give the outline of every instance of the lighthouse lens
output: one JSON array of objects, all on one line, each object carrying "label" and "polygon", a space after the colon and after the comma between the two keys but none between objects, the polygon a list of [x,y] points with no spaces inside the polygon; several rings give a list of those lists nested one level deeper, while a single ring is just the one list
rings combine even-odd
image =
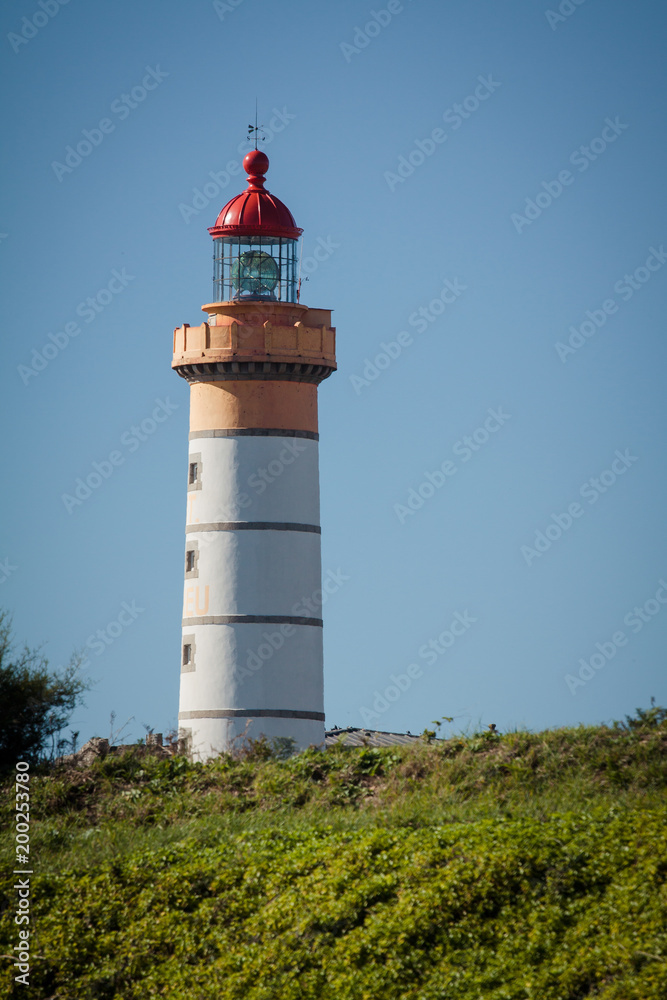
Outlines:
[{"label": "lighthouse lens", "polygon": [[297,240],[279,237],[246,235],[240,236],[222,237],[214,241],[214,298],[215,302],[254,300],[297,302]]},{"label": "lighthouse lens", "polygon": [[279,279],[279,270],[276,262],[271,255],[263,251],[246,251],[232,263],[231,274],[232,283],[237,293],[255,296],[272,295]]}]

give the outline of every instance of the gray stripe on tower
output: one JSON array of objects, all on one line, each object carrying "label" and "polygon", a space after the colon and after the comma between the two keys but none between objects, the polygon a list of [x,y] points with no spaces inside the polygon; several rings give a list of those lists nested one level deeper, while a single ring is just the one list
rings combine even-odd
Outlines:
[{"label": "gray stripe on tower", "polygon": [[190,432],[189,436],[189,440],[195,440],[199,438],[233,437],[242,436],[283,437],[291,437],[304,438],[319,441],[319,434],[314,431],[273,428],[232,428],[225,429],[201,430]]},{"label": "gray stripe on tower", "polygon": [[258,530],[273,530],[307,532],[322,534],[320,525],[282,522],[272,522],[268,521],[256,522],[233,521],[231,522],[218,522],[198,524],[186,526],[186,533],[217,531]]},{"label": "gray stripe on tower", "polygon": [[292,616],[272,615],[215,615],[211,616],[201,616],[182,619],[182,627],[188,627],[200,624],[205,625],[250,624],[285,624],[323,627],[323,620],[319,618]]},{"label": "gray stripe on tower", "polygon": [[324,713],[307,711],[274,709],[235,709],[233,710],[211,710],[183,712],[179,713],[179,720],[202,719],[247,718],[251,717],[260,718],[283,718],[304,719],[318,721],[324,721],[325,717]]}]

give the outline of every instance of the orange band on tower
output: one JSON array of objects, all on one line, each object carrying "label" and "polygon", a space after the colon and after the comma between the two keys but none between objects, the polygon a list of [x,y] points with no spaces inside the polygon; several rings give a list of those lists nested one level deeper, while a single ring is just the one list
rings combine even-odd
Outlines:
[{"label": "orange band on tower", "polygon": [[275,428],[318,432],[317,396],[317,385],[305,382],[249,379],[244,381],[200,382],[191,384],[190,421],[190,431],[247,428]]}]

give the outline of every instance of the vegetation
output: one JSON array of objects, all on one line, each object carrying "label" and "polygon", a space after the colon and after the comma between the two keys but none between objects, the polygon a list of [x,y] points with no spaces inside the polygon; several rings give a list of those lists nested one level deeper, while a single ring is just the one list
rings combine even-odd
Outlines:
[{"label": "vegetation", "polygon": [[[53,768],[31,779],[32,912],[34,933],[31,985],[34,995],[65,1000],[126,1000],[160,996],[169,1000],[320,1000],[329,996],[351,1000],[665,1000],[667,985],[667,711],[653,707],[620,724],[543,732],[486,733],[398,748],[313,751],[281,761],[265,742],[253,743],[244,756],[197,764],[130,753],[97,761],[89,770]],[[13,875],[0,884],[0,951],[9,956],[15,943]],[[7,961],[0,994],[22,996]],[[13,787],[3,793],[1,823],[13,823]],[[14,867],[8,838],[4,838],[4,870]]]},{"label": "vegetation", "polygon": [[51,674],[48,669],[48,662],[38,650],[26,646],[20,651],[16,650],[9,616],[0,610],[0,776],[9,773],[18,759],[34,763],[47,757],[52,759],[78,737],[75,732],[70,741],[61,735],[88,684],[79,677],[79,658],[75,656],[61,674]]}]

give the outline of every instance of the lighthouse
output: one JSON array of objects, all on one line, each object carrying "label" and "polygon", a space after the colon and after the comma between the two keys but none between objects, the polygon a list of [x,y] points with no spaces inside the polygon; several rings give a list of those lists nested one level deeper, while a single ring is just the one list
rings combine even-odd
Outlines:
[{"label": "lighthouse", "polygon": [[179,717],[179,728],[194,760],[204,760],[240,746],[245,738],[290,739],[295,749],[324,744],[322,607],[317,386],[335,370],[335,335],[330,311],[301,304],[297,246],[302,232],[288,208],[264,187],[269,157],[256,148],[244,157],[248,188],[227,202],[210,231],[214,249],[213,302],[202,307],[207,319],[197,327],[185,324],[174,331],[172,368],[191,385]]}]

